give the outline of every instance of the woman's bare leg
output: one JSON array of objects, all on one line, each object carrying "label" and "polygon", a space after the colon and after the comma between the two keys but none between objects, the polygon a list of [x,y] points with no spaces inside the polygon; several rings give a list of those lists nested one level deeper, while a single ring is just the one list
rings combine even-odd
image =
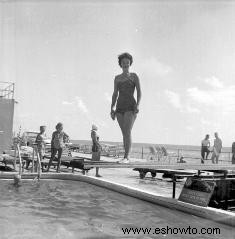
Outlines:
[{"label": "woman's bare leg", "polygon": [[125,152],[126,152],[126,145],[124,135],[124,114],[120,113],[116,113],[117,120],[122,132],[123,140],[123,144]]},{"label": "woman's bare leg", "polygon": [[136,118],[136,114],[132,111],[127,111],[129,112],[125,112],[124,116],[124,120],[123,124],[124,126],[124,130],[123,134],[125,143],[125,153],[124,158],[129,158],[129,156],[131,149],[132,142],[131,131]]}]

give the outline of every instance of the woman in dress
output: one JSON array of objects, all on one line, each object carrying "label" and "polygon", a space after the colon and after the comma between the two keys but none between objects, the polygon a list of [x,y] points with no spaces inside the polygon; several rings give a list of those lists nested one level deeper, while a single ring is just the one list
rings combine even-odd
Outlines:
[{"label": "woman in dress", "polygon": [[[114,80],[114,91],[112,96],[111,113],[111,117],[114,121],[115,117],[116,117],[122,132],[123,138],[123,143],[125,152],[124,157],[120,162],[123,163],[129,163],[129,156],[131,148],[132,141],[131,136],[131,131],[137,115],[139,111],[139,106],[141,98],[141,89],[139,79],[136,73],[130,72],[129,69],[133,62],[132,56],[128,53],[124,53],[118,56],[118,61],[119,65],[122,69],[122,73],[116,76]],[[134,92],[136,88],[137,94],[137,101],[134,97]],[[116,110],[114,110],[115,104],[116,106]]]}]

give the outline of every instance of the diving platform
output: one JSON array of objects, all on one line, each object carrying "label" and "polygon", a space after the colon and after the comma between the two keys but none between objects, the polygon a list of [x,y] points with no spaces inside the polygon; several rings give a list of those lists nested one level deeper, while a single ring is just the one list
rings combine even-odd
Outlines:
[{"label": "diving platform", "polygon": [[84,167],[85,168],[95,167],[104,168],[139,168],[158,169],[162,169],[177,170],[181,169],[182,170],[200,170],[205,171],[216,170],[235,170],[235,164],[205,164],[207,165],[201,164],[191,164],[187,163],[181,164],[166,164],[146,163],[130,163],[126,164],[113,162],[95,161],[97,162],[88,161],[90,162],[85,162]]}]

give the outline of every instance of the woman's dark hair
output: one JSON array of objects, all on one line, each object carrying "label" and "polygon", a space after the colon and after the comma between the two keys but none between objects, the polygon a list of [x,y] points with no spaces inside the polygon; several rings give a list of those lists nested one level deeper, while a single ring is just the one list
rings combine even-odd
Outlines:
[{"label": "woman's dark hair", "polygon": [[60,121],[56,126],[55,128],[57,129],[63,126],[63,125]]},{"label": "woman's dark hair", "polygon": [[118,56],[118,62],[120,67],[121,67],[121,63],[122,59],[126,58],[130,60],[130,64],[131,66],[133,62],[133,58],[129,53],[125,52],[127,53],[124,53]]}]

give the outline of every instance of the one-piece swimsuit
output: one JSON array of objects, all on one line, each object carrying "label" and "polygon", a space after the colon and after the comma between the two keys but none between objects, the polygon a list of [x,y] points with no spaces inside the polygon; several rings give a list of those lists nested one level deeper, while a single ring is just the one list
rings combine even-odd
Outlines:
[{"label": "one-piece swimsuit", "polygon": [[136,101],[134,97],[135,84],[133,80],[131,80],[128,76],[128,78],[127,80],[118,82],[118,85],[117,85],[119,93],[118,100],[117,99],[116,113],[124,113],[128,111],[134,111],[136,106]]}]

